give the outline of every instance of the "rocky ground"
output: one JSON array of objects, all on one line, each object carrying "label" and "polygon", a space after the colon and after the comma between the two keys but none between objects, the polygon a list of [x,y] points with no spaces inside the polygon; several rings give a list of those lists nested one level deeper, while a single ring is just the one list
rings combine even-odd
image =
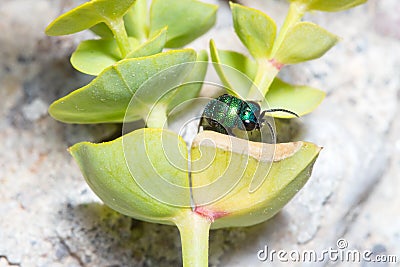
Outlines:
[{"label": "rocky ground", "polygon": [[[400,266],[400,176],[400,122],[397,118],[400,111],[400,2],[396,0],[370,0],[367,4],[345,12],[307,14],[306,19],[316,22],[342,38],[341,42],[321,59],[284,69],[282,74],[286,80],[299,84],[308,84],[327,91],[327,98],[314,113],[287,127],[297,129],[295,138],[314,142],[324,147],[310,180],[294,199],[276,216],[268,222],[249,228],[212,231],[210,239],[210,266],[280,266],[285,264],[278,261],[259,262],[256,253],[267,245],[270,250],[311,250],[338,249],[338,245],[347,244],[347,249],[363,251],[370,250],[376,254],[397,256],[398,263],[336,262],[336,266]],[[84,34],[55,38],[46,37],[43,32],[47,24],[58,15],[75,5],[79,1],[65,0],[0,0],[0,230],[0,266],[178,266],[180,262],[180,242],[177,230],[172,227],[143,223],[118,214],[103,205],[87,186],[77,166],[65,149],[78,141],[101,141],[116,131],[113,125],[78,126],[59,123],[47,115],[47,107],[52,101],[85,84],[91,79],[71,69],[68,57]],[[221,48],[245,51],[233,32],[227,1],[218,1],[221,6],[217,26],[191,47],[206,48],[211,37]],[[256,1],[242,0],[241,3],[264,10],[279,22],[283,19],[287,6],[285,1]],[[322,266],[335,264],[330,261],[315,263],[290,263],[299,266]]]}]

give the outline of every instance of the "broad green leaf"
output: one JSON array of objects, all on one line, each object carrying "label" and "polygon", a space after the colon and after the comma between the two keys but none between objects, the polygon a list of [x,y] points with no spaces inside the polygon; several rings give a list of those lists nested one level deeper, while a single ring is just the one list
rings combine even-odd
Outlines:
[{"label": "broad green leaf", "polygon": [[[192,50],[187,49],[183,50],[174,50],[147,57],[128,59],[122,60],[105,70],[89,84],[56,101],[50,106],[49,111],[50,115],[56,119],[68,123],[94,123],[117,122],[123,122],[125,114],[132,97],[138,88],[152,76],[172,66],[196,60],[196,53]],[[137,120],[139,115],[144,111],[139,108],[135,110],[135,114],[128,114],[127,121]],[[161,88],[150,88],[156,92]],[[153,94],[149,91],[149,95]]]},{"label": "broad green leaf", "polygon": [[[166,224],[171,224],[172,219],[186,208],[172,206],[161,202],[159,198],[166,194],[170,194],[175,198],[179,198],[183,202],[190,203],[190,192],[188,188],[188,176],[187,172],[178,168],[176,164],[181,165],[187,165],[187,150],[185,142],[175,133],[159,129],[139,129],[111,142],[99,144],[94,144],[87,142],[79,143],[71,147],[69,151],[77,162],[88,184],[106,205],[123,214],[141,220]],[[165,181],[188,189],[179,191],[179,195],[166,191]],[[151,184],[152,195],[141,181],[141,177],[158,180],[159,181]],[[174,147],[168,146],[168,156],[173,157],[174,163],[167,156],[162,142],[177,145]]]},{"label": "broad green leaf", "polygon": [[[306,86],[297,86],[286,83],[276,78],[272,84],[266,96],[266,98],[269,108],[281,108],[289,110],[294,112],[300,116],[307,114],[315,110],[325,97],[326,93],[320,90],[316,89]],[[292,118],[293,116],[289,114],[282,112],[273,112],[268,115],[278,118]]]},{"label": "broad green leaf", "polygon": [[161,52],[165,46],[167,34],[167,29],[165,28],[157,32],[154,36],[138,47],[134,49],[127,56],[127,58],[141,57],[153,55]]},{"label": "broad green leaf", "polygon": [[318,58],[324,54],[337,43],[338,37],[330,33],[316,24],[308,22],[299,22],[289,30],[281,45],[273,56],[275,60],[282,64],[294,64]]},{"label": "broad green leaf", "polygon": [[[276,214],[303,186],[311,175],[312,168],[320,150],[316,145],[304,142],[287,143],[278,145],[252,142],[213,132],[206,131],[199,134],[192,145],[191,154],[193,197],[195,207],[194,212],[210,219],[213,228],[233,227],[253,225],[264,221]],[[119,212],[137,219],[166,224],[176,223],[182,227],[182,217],[196,215],[188,210],[191,201],[187,168],[188,153],[185,141],[175,133],[166,130],[145,128],[137,130],[111,142],[96,144],[85,142],[77,144],[70,148],[70,152],[77,162],[88,184],[104,203]],[[213,201],[200,205],[198,200],[204,200],[218,190],[216,182],[226,178],[236,180],[232,189],[219,196]],[[255,179],[262,182],[254,191],[249,191]],[[265,156],[264,151],[273,152]],[[152,182],[146,185],[146,179]],[[230,188],[223,188],[222,192]],[[171,203],[163,199],[170,199]]]},{"label": "broad green leaf", "polygon": [[99,23],[90,28],[90,30],[103,39],[110,39],[114,38],[114,36],[112,32],[105,23],[101,22],[103,23]]},{"label": "broad green leaf", "polygon": [[349,9],[356,6],[363,4],[367,2],[367,0],[337,0],[333,1],[321,0],[316,0],[311,3],[308,8],[312,10],[316,10],[325,11],[335,12]]},{"label": "broad green leaf", "polygon": [[[191,152],[192,164],[192,170],[193,198],[196,205],[195,211],[213,220],[212,228],[236,227],[249,226],[266,221],[278,212],[304,185],[310,177],[313,165],[321,148],[311,143],[301,142],[277,144],[277,145],[253,142],[209,131],[205,131],[199,134],[193,143]],[[206,203],[210,195],[219,190],[225,184],[221,182],[224,178],[238,181],[232,189],[227,191],[220,199],[200,206],[198,202]],[[255,179],[262,182],[254,191],[249,191]]]},{"label": "broad green leaf", "polygon": [[90,28],[99,23],[103,22],[108,24],[123,17],[128,10],[132,7],[136,0],[117,1],[103,0],[92,0],[81,5],[60,16],[49,25],[46,30],[46,34],[52,36],[72,34]]},{"label": "broad green leaf", "polygon": [[[97,76],[106,68],[114,64],[122,59],[120,51],[116,41],[112,39],[100,39],[98,40],[89,40],[81,42],[76,50],[71,57],[71,64],[78,70],[84,73]],[[145,43],[139,46],[138,42],[135,38],[129,37],[129,41],[132,47],[136,47],[125,57],[128,58],[143,57],[153,55],[161,52],[165,44],[166,38],[166,29],[163,29]]]},{"label": "broad green leaf", "polygon": [[167,42],[166,47],[174,48],[177,47],[181,47],[191,42],[208,31],[214,24],[216,20],[217,5],[208,4],[195,0],[153,0],[150,12],[150,34],[151,34],[167,26],[168,30]]},{"label": "broad green leaf", "polygon": [[140,40],[145,40],[148,35],[148,26],[147,17],[148,11],[147,4],[147,0],[137,0],[133,6],[127,13],[124,17],[125,26],[127,31],[128,36],[134,37]]},{"label": "broad green leaf", "polygon": [[[71,64],[79,71],[87,74],[96,76],[106,68],[112,65],[118,61],[122,59],[122,57],[116,41],[112,39],[101,39],[97,40],[87,40],[80,43],[76,50],[71,57]],[[133,38],[129,38],[130,43],[132,47],[137,46],[139,41]]]},{"label": "broad green leaf", "polygon": [[167,112],[169,112],[176,107],[188,100],[195,99],[198,95],[203,85],[203,82],[207,71],[208,63],[208,56],[206,50],[202,50],[198,52],[197,59],[190,74],[186,77],[183,83],[184,85],[178,87],[176,93],[173,98],[172,102],[169,102]]},{"label": "broad green leaf", "polygon": [[252,56],[256,59],[261,58],[269,58],[275,40],[276,32],[276,26],[274,21],[264,13],[258,10],[240,5],[231,3],[232,14],[235,31],[242,42],[247,48]]},{"label": "broad green leaf", "polygon": [[291,0],[291,2],[296,2],[302,4],[304,4],[310,10],[318,10],[322,11],[335,12],[349,9],[367,2],[367,0],[338,0],[332,1],[334,0]]},{"label": "broad green leaf", "polygon": [[252,85],[252,81],[256,75],[257,67],[257,63],[244,55],[233,51],[221,50],[217,49],[213,40],[211,40],[210,45],[210,52],[212,60],[217,73],[226,89],[232,93],[238,96],[245,97],[248,93],[249,87],[250,89]]},{"label": "broad green leaf", "polygon": [[186,78],[191,74],[196,67],[194,60],[190,62],[185,62],[188,64],[176,64],[157,73],[140,86],[132,99],[126,112],[127,116],[140,115],[146,123],[147,127],[159,128],[163,128],[167,121],[168,107],[178,92],[180,88],[184,83]]}]

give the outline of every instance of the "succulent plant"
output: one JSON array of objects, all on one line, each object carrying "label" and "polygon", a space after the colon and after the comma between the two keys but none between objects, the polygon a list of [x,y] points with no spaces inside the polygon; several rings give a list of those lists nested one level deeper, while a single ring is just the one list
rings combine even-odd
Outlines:
[{"label": "succulent plant", "polygon": [[[110,142],[96,144],[85,142],[76,144],[68,149],[77,162],[88,184],[106,205],[121,213],[139,220],[178,226],[181,235],[184,266],[208,266],[208,238],[210,229],[255,225],[272,217],[302,188],[309,178],[321,148],[314,144],[300,141],[280,144],[254,142],[228,135],[207,131],[199,133],[189,148],[179,134],[167,129],[168,115],[172,109],[189,100],[197,97],[205,79],[208,57],[206,52],[183,47],[209,30],[215,24],[217,7],[197,0],[153,0],[149,10],[147,0],[91,0],[62,15],[51,23],[46,30],[47,35],[66,35],[89,29],[97,35],[97,39],[82,41],[72,55],[71,64],[82,73],[96,76],[89,84],[54,102],[48,112],[57,120],[68,123],[123,123],[144,119],[147,128],[138,129]],[[242,99],[262,102],[273,108],[284,108],[301,115],[308,114],[318,106],[326,95],[323,91],[306,86],[292,85],[276,77],[283,66],[314,59],[323,55],[338,41],[337,37],[314,23],[300,21],[305,12],[314,10],[327,11],[340,11],[364,3],[366,0],[291,0],[288,15],[279,32],[274,21],[263,12],[237,4],[231,4],[235,32],[249,51],[250,56],[217,49],[214,41],[210,42],[211,59],[222,83],[228,92]],[[292,118],[290,114],[277,112],[275,118]]]}]

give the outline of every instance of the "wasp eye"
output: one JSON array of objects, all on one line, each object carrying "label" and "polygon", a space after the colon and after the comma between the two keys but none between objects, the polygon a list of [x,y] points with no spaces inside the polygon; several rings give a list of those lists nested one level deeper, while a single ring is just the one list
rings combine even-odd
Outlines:
[{"label": "wasp eye", "polygon": [[247,120],[246,119],[243,123],[245,127],[246,131],[251,131],[255,129],[256,127],[256,123],[252,121]]}]

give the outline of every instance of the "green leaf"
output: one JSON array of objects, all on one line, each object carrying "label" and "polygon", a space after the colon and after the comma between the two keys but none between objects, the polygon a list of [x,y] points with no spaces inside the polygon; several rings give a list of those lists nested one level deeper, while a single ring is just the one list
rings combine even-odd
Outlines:
[{"label": "green leaf", "polygon": [[[84,73],[97,76],[106,68],[123,59],[116,41],[112,39],[108,40],[101,39],[99,40],[89,40],[81,42],[71,57],[71,64],[78,70]],[[146,42],[139,46],[138,45],[138,41],[134,38],[130,37],[129,40],[131,47],[135,47],[125,58],[132,58],[149,56],[161,52],[165,44],[166,38],[166,29],[163,29]]]},{"label": "green leaf", "polygon": [[[122,59],[120,51],[116,41],[112,39],[101,39],[97,40],[87,40],[80,43],[76,50],[71,57],[71,64],[79,71],[87,74],[96,76],[106,68],[112,65],[118,61]],[[137,40],[133,38],[129,38],[129,41],[132,46],[133,47],[138,45]]]},{"label": "green leaf", "polygon": [[72,55],[70,60],[73,67],[81,72],[91,75],[98,75],[102,70],[116,62],[121,59],[121,54],[117,44],[115,40],[107,40],[102,39],[98,40],[90,40],[84,41],[80,43],[75,51]]},{"label": "green leaf", "polygon": [[328,0],[291,0],[291,2],[295,2],[306,5],[308,10],[315,10],[332,12],[343,11],[362,4],[367,2],[367,0],[334,0],[336,1]]},{"label": "green leaf", "polygon": [[148,12],[147,7],[147,0],[137,0],[133,6],[127,13],[124,17],[124,19],[126,30],[129,36],[137,38],[139,40],[145,40],[148,34],[148,27],[147,16]]},{"label": "green leaf", "polygon": [[112,39],[114,36],[112,32],[105,23],[101,22],[103,23],[99,23],[90,28],[90,30],[103,39]]},{"label": "green leaf", "polygon": [[[266,96],[266,99],[269,106],[268,108],[281,108],[289,110],[294,112],[300,116],[307,114],[315,110],[325,97],[326,93],[320,90],[306,86],[297,86],[286,83],[276,78],[272,84]],[[267,114],[277,118],[292,118],[293,116],[289,114],[282,112],[275,112]]]},{"label": "green leaf", "polygon": [[167,26],[168,30],[167,42],[166,46],[172,48],[181,47],[191,42],[208,31],[214,24],[216,20],[216,12],[218,7],[215,5],[203,3],[195,0],[153,0],[150,12],[150,34],[151,34]]},{"label": "green leaf", "polygon": [[[177,91],[172,100],[169,102],[167,112],[169,112],[176,107],[188,100],[195,99],[198,95],[203,85],[203,82],[207,71],[208,63],[208,56],[206,50],[202,50],[198,52],[197,59],[190,74],[186,77],[183,83],[184,85],[178,87]],[[191,105],[190,101],[188,104]]]},{"label": "green leaf", "polygon": [[335,12],[349,9],[356,6],[363,4],[367,2],[367,0],[338,0],[334,1],[320,0],[316,0],[318,1],[314,1],[309,5],[309,9],[314,10],[326,11]]},{"label": "green leaf", "polygon": [[244,55],[233,51],[221,50],[217,49],[213,40],[210,40],[210,51],[212,60],[215,64],[214,63],[214,67],[223,84],[229,92],[237,96],[244,98],[247,96],[249,88],[252,86],[252,82],[256,74],[257,70],[257,63]]},{"label": "green leaf", "polygon": [[[187,172],[177,167],[182,165],[187,166],[187,150],[185,141],[174,133],[157,129],[139,129],[113,141],[99,144],[94,144],[87,142],[79,143],[70,148],[69,151],[77,162],[88,184],[104,203],[113,209],[128,216],[141,220],[166,224],[172,224],[172,219],[186,208],[172,206],[159,201],[166,194],[171,194],[171,197],[189,205],[190,201],[189,181]],[[166,189],[171,185],[169,183],[183,187],[175,192]],[[143,181],[144,177],[153,182],[150,189]],[[163,147],[162,142],[175,144],[173,146]],[[174,158],[174,164],[167,156],[165,149],[168,149],[168,156]]]},{"label": "green leaf", "polygon": [[103,22],[108,24],[122,17],[132,6],[136,0],[117,1],[101,0],[92,0],[81,5],[60,16],[49,25],[46,30],[46,34],[52,36],[72,34],[90,28],[99,23]]},{"label": "green leaf", "polygon": [[231,3],[232,14],[235,31],[242,42],[247,48],[252,56],[256,59],[261,58],[269,58],[274,42],[276,34],[276,26],[273,20],[265,14],[258,10],[240,5]]},{"label": "green leaf", "polygon": [[127,55],[127,58],[142,57],[153,55],[161,52],[165,46],[167,34],[167,28],[166,28],[159,30],[155,35],[140,46],[136,48]]},{"label": "green leaf", "polygon": [[[194,212],[208,218],[214,228],[249,226],[265,221],[274,215],[304,186],[311,174],[312,168],[321,148],[311,143],[303,142],[286,143],[277,145],[253,142],[209,131],[199,133],[192,146],[191,153],[193,196],[195,207]],[[70,148],[70,152],[77,162],[88,184],[104,203],[117,211],[134,218],[151,222],[170,224],[174,222],[181,226],[182,216],[194,216],[189,210],[191,201],[187,168],[188,153],[185,141],[175,133],[166,130],[145,128],[137,130],[113,141],[101,144],[79,143]],[[254,181],[260,184],[251,191]]]},{"label": "green leaf", "polygon": [[[276,145],[249,141],[209,131],[204,131],[197,136],[193,143],[191,152],[192,164],[192,189],[194,202],[196,206],[195,211],[213,220],[212,228],[238,227],[254,225],[267,220],[277,213],[304,186],[311,174],[312,168],[321,148],[311,143],[303,142],[285,143]],[[212,199],[219,194],[220,198]]]},{"label": "green leaf", "polygon": [[[56,101],[50,106],[49,111],[50,115],[56,119],[68,123],[95,123],[118,122],[123,122],[127,108],[133,96],[139,87],[154,75],[172,66],[188,62],[196,61],[196,53],[192,50],[186,49],[184,50],[174,50],[147,57],[127,59],[122,60],[105,70],[89,84]],[[130,121],[137,120],[144,111],[137,107],[134,114],[129,114],[125,121]],[[156,92],[161,88],[150,88]],[[150,97],[153,94],[149,92]]]},{"label": "green leaf", "polygon": [[274,56],[273,56],[275,60],[282,64],[294,64],[318,58],[324,54],[337,43],[338,37],[330,33],[316,24],[308,22],[299,22],[289,30],[281,45]]}]

